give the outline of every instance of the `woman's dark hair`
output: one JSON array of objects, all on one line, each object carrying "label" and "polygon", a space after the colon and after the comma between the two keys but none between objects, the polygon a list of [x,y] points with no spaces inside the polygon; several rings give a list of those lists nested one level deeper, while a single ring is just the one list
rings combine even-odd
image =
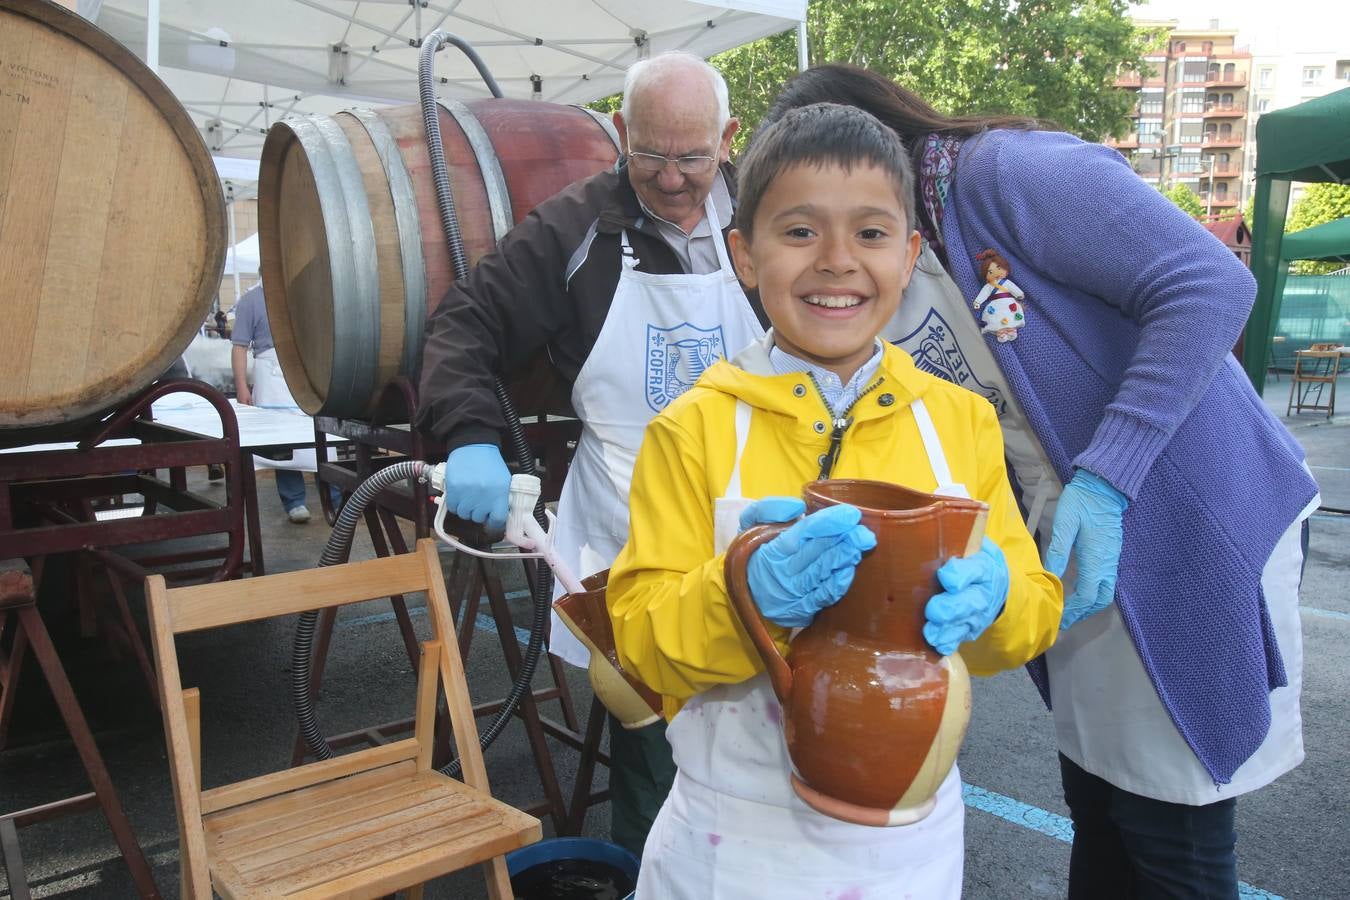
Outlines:
[{"label": "woman's dark hair", "polygon": [[764,195],[784,170],[800,165],[817,166],[836,165],[848,172],[859,166],[874,165],[889,176],[910,228],[914,227],[914,195],[913,174],[908,157],[898,135],[873,116],[854,106],[832,103],[820,103],[786,111],[779,121],[757,130],[749,148],[738,162],[736,226],[748,238],[752,237],[754,218]]},{"label": "woman's dark hair", "polygon": [[954,136],[968,136],[997,128],[1029,130],[1039,128],[1044,124],[1029,118],[1010,116],[970,116],[954,117],[941,114],[914,92],[881,75],[850,64],[832,63],[813,67],[795,76],[783,89],[761,122],[761,127],[778,120],[791,109],[822,102],[851,105],[869,112],[897,133],[910,151],[915,137],[932,133]]}]

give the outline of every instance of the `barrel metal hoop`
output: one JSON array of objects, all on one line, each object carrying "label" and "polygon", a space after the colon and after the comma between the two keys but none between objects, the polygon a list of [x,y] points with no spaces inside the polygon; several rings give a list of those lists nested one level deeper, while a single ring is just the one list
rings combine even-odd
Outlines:
[{"label": "barrel metal hoop", "polygon": [[610,117],[588,107],[578,104],[571,104],[576,108],[590,115],[597,123],[611,140],[619,156],[624,153],[618,133]]},{"label": "barrel metal hoop", "polygon": [[[352,147],[338,124],[328,116],[316,115],[308,118],[331,162],[327,187],[342,198],[345,234],[335,241],[330,238],[329,246],[343,254],[351,248],[343,267],[343,290],[334,279],[334,350],[329,392],[319,415],[358,416],[365,401],[374,392],[380,342],[378,266],[372,216],[367,202],[364,182]],[[320,198],[326,195],[320,183]],[[346,355],[338,354],[337,349],[345,349]]]},{"label": "barrel metal hoop", "polygon": [[349,111],[362,125],[370,137],[383,166],[393,201],[402,264],[405,301],[404,338],[399,373],[414,380],[420,363],[427,308],[427,285],[416,194],[396,140],[386,124],[374,110],[357,108]]},{"label": "barrel metal hoop", "polygon": [[477,161],[486,191],[496,240],[503,239],[514,223],[511,211],[511,204],[507,181],[494,147],[485,129],[467,106],[455,100],[438,100],[439,104],[455,119],[465,135]]}]

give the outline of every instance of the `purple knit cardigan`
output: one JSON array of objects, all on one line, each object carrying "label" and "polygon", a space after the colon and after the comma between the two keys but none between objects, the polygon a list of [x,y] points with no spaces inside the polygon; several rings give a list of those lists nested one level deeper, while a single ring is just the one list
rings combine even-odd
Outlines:
[{"label": "purple knit cardigan", "polygon": [[[1251,274],[1218,240],[1134,174],[1116,151],[1062,133],[995,131],[965,141],[941,223],[953,277],[966,297],[974,297],[981,284],[973,257],[991,247],[1009,259],[1012,279],[1025,291],[1026,325],[1011,343],[989,344],[1061,479],[1067,484],[1076,465],[1104,477],[1129,497],[1116,600],[1141,659],[1174,723],[1216,783],[1226,783],[1263,740],[1270,725],[1269,691],[1287,681],[1260,585],[1260,575],[1279,538],[1314,497],[1318,487],[1302,465],[1303,449],[1263,404],[1230,352],[1255,300]],[[1043,659],[1031,667],[1047,700]]]}]

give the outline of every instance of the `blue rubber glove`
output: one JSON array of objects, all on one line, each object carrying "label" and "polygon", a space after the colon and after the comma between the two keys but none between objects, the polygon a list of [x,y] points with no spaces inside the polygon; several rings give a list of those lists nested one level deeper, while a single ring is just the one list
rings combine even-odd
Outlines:
[{"label": "blue rubber glove", "polygon": [[1105,479],[1084,469],[1078,469],[1060,497],[1053,521],[1051,541],[1046,557],[1046,566],[1057,577],[1063,577],[1072,548],[1077,562],[1077,582],[1073,594],[1066,598],[1060,628],[1067,629],[1077,622],[1106,608],[1113,601],[1123,538],[1122,517],[1129,500]]},{"label": "blue rubber glove", "polygon": [[948,656],[955,652],[960,644],[977,638],[989,627],[1002,611],[1009,590],[1010,576],[1005,557],[999,546],[986,536],[979,550],[972,556],[964,558],[953,557],[938,569],[937,576],[944,591],[931,598],[925,606],[926,623],[923,628],[924,637],[939,655]]},{"label": "blue rubber glove", "polygon": [[747,576],[751,594],[766,620],[784,627],[803,627],[810,624],[819,610],[837,602],[849,588],[863,552],[876,547],[876,535],[860,524],[861,512],[857,507],[842,504],[822,509],[804,517],[753,553],[747,566]]},{"label": "blue rubber glove", "polygon": [[755,501],[742,511],[739,520],[739,530],[743,531],[760,524],[789,522],[805,514],[805,503],[800,497],[769,496]]},{"label": "blue rubber glove", "polygon": [[485,525],[491,531],[501,531],[506,524],[511,476],[499,449],[493,444],[472,444],[457,448],[449,454],[446,465],[444,492],[448,509],[459,518]]}]

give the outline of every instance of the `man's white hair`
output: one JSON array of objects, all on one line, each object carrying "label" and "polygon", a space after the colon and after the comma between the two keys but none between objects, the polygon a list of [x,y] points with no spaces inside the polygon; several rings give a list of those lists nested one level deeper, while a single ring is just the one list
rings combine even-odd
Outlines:
[{"label": "man's white hair", "polygon": [[722,132],[730,118],[728,89],[725,80],[719,71],[700,57],[685,51],[666,51],[650,58],[633,63],[626,71],[621,110],[625,122],[632,123],[630,101],[635,92],[673,71],[692,67],[706,73],[716,98],[718,110],[718,132]]}]

